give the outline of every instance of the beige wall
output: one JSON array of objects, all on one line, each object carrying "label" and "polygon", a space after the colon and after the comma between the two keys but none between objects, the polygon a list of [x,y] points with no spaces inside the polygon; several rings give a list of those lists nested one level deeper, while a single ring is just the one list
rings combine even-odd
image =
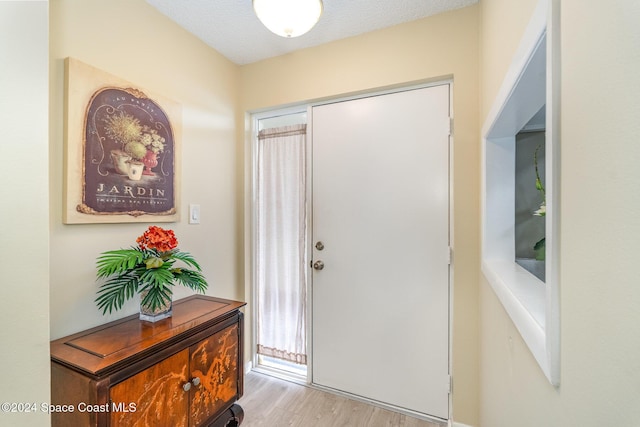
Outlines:
[{"label": "beige wall", "polygon": [[48,147],[48,38],[47,1],[35,2],[0,2],[0,59],[0,121],[2,125],[2,141],[0,145],[0,157],[4,160],[0,172],[2,183],[0,187],[0,267],[2,274],[0,281],[0,379],[0,402],[37,402],[37,413],[8,413],[0,410],[0,426],[48,425],[48,416],[40,411],[40,402],[49,402],[49,266]]},{"label": "beige wall", "polygon": [[[586,2],[578,0],[561,0],[561,118],[560,229],[561,380],[556,390],[547,381],[486,281],[480,283],[481,347],[480,425],[484,427],[638,426],[640,422],[640,285],[635,271],[638,238],[640,234],[640,180],[638,135],[640,131],[640,86],[636,82],[640,69],[639,30],[640,3],[634,0],[617,0],[610,2]],[[515,2],[504,0],[481,0],[481,100],[483,121],[501,83],[523,29],[536,4],[534,0]]]},{"label": "beige wall", "polygon": [[[236,166],[236,110],[238,91],[238,67],[175,24],[142,0],[51,0],[50,17],[51,176],[51,337],[55,338],[137,312],[136,301],[132,301],[121,311],[110,316],[103,316],[93,303],[97,288],[95,277],[95,260],[101,251],[131,246],[149,224],[93,225],[62,225],[63,198],[63,142],[64,58],[69,56],[124,79],[151,93],[156,93],[182,104],[182,201],[179,207],[183,220],[165,225],[175,230],[181,248],[192,253],[201,264],[210,285],[207,293],[221,297],[240,298],[237,249]],[[188,203],[201,204],[201,225],[190,225],[186,222]],[[188,295],[187,289],[176,288],[175,298]]]},{"label": "beige wall", "polygon": [[[477,49],[478,25],[477,7],[471,7],[305,50],[241,67],[241,112],[300,103],[389,87],[450,77],[454,78],[454,100],[455,133],[453,174],[455,215],[453,223],[455,259],[454,265],[453,368],[454,385],[453,414],[456,421],[471,424],[476,423],[478,411],[477,336],[479,222],[478,179],[479,174],[478,113],[478,53]],[[244,141],[240,138],[238,153],[244,153]]]}]

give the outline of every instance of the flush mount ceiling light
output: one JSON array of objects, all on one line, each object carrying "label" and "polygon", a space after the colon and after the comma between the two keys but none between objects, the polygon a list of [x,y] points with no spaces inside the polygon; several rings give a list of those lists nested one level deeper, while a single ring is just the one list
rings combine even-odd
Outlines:
[{"label": "flush mount ceiling light", "polygon": [[260,21],[272,32],[280,36],[289,38],[299,36],[309,31],[318,22],[323,10],[322,0],[253,0],[253,7],[256,14]]}]

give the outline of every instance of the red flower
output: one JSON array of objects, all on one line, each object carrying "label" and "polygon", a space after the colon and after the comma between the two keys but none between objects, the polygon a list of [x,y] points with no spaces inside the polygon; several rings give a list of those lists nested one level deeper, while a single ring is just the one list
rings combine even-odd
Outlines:
[{"label": "red flower", "polygon": [[166,230],[157,226],[150,226],[147,231],[145,231],[143,235],[137,238],[136,241],[141,249],[155,249],[161,252],[165,252],[173,250],[178,246],[178,242],[173,230]]}]

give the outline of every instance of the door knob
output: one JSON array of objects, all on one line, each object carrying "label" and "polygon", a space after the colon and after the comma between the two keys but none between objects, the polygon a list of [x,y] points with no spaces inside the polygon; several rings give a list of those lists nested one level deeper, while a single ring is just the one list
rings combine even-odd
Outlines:
[{"label": "door knob", "polygon": [[313,264],[313,268],[317,270],[322,270],[324,268],[324,264],[323,261],[319,260]]}]

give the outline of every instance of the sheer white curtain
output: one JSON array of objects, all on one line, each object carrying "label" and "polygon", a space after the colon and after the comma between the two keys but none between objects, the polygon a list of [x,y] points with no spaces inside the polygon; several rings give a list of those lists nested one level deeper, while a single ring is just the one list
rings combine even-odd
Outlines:
[{"label": "sheer white curtain", "polygon": [[257,334],[258,353],[301,364],[306,364],[306,209],[306,125],[294,125],[259,131],[257,163],[257,231],[256,246],[258,327]]}]

